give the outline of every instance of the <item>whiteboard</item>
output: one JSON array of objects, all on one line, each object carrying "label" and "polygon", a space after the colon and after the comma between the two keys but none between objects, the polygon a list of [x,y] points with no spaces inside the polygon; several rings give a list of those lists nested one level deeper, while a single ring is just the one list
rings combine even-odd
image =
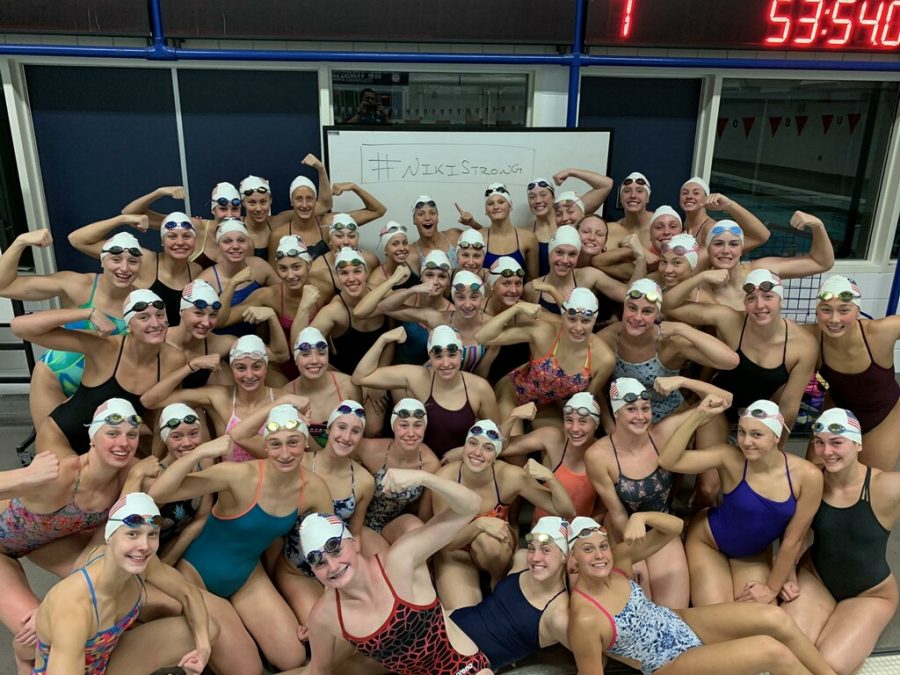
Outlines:
[{"label": "whiteboard", "polygon": [[[472,214],[483,225],[489,224],[484,212],[484,192],[489,183],[502,182],[510,189],[513,205],[511,217],[515,226],[530,226],[534,218],[527,206],[526,185],[535,177],[552,178],[553,174],[565,168],[581,168],[607,174],[612,137],[612,130],[555,129],[505,130],[419,130],[356,128],[343,126],[325,128],[325,161],[332,182],[354,182],[388,207],[385,217],[361,228],[361,244],[378,252],[378,232],[389,219],[409,226],[411,242],[418,236],[412,224],[412,206],[419,195],[426,194],[436,201],[440,216],[440,229],[458,227],[455,203]],[[334,213],[360,209],[359,198],[351,194],[334,198]],[[572,190],[582,194],[591,188],[579,180],[571,178],[555,191]]]}]

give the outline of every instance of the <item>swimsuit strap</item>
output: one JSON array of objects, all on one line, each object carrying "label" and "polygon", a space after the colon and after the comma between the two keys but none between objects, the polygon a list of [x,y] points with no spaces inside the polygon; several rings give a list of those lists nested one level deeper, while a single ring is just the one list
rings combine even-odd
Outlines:
[{"label": "swimsuit strap", "polygon": [[782,361],[783,365],[786,365],[786,355],[788,343],[788,334],[789,328],[787,320],[783,318],[785,328],[785,332],[783,352]]},{"label": "swimsuit strap", "polygon": [[[352,318],[353,320],[352,314],[347,304],[342,295],[342,293],[338,293],[337,296],[341,301],[347,313],[348,317],[348,330],[353,328]],[[327,266],[327,260],[326,263]]]},{"label": "swimsuit strap", "polygon": [[649,439],[651,444],[658,457],[659,453],[659,452],[657,447],[654,442],[652,436],[652,434],[649,434]]},{"label": "swimsuit strap", "polygon": [[787,454],[783,453],[784,455],[784,459],[787,478],[788,486],[789,484],[790,492],[789,499],[794,496],[794,492],[791,477],[788,460]]},{"label": "swimsuit strap", "polygon": [[552,602],[566,591],[566,588],[564,587],[549,599],[542,610],[542,613],[546,611],[549,606]]},{"label": "swimsuit strap", "polygon": [[742,481],[746,481],[746,476],[748,464],[748,460],[745,459],[742,476]]},{"label": "swimsuit strap", "polygon": [[495,465],[492,463],[491,467],[493,480],[494,483],[496,496],[498,505],[502,505],[503,504],[500,493],[499,486],[496,476]]},{"label": "swimsuit strap", "polygon": [[203,339],[204,351],[204,355],[208,355],[209,354],[208,349],[208,337],[207,337]]},{"label": "swimsuit strap", "polygon": [[158,282],[159,279],[159,265],[160,255],[162,254],[157,254],[155,259],[156,261],[156,270],[155,277]]},{"label": "swimsuit strap", "polygon": [[354,464],[352,459],[350,463],[351,475],[351,496],[356,497],[355,492],[355,475]]},{"label": "swimsuit strap", "polygon": [[[860,328],[861,334],[869,357],[871,362],[876,363],[873,356],[868,342],[864,331],[862,321],[858,321]],[[821,341],[821,335],[820,338]]]},{"label": "swimsuit strap", "polygon": [[380,570],[381,574],[385,581],[396,603],[397,602],[401,602],[402,600],[398,595],[395,590],[390,580],[387,575],[380,559],[380,557],[377,553],[374,557],[377,564]]},{"label": "swimsuit strap", "polygon": [[866,469],[866,473],[863,486],[861,492],[860,496],[859,501],[871,502],[870,493],[870,489],[871,467],[867,466]]},{"label": "swimsuit strap", "polygon": [[89,590],[97,624],[97,630],[100,631],[100,618],[97,601],[94,585],[84,566],[78,569],[83,575],[86,581]]},{"label": "swimsuit strap", "polygon": [[552,346],[551,350],[548,355],[555,357],[558,346],[560,340],[562,329],[560,329],[555,338]]},{"label": "swimsuit strap", "polygon": [[466,401],[466,403],[469,403],[469,399],[468,394],[466,383],[466,379],[462,372],[459,373],[462,379],[462,384],[463,384]]},{"label": "swimsuit strap", "polygon": [[257,487],[255,495],[253,504],[251,504],[251,507],[257,505],[262,492],[264,473],[264,461],[258,461],[258,476]]},{"label": "swimsuit strap", "polygon": [[193,279],[192,278],[189,261],[188,262],[186,265],[189,281],[190,283]]},{"label": "swimsuit strap", "polygon": [[490,239],[491,229],[489,226],[487,229],[485,240],[485,251],[489,253],[489,243]]},{"label": "swimsuit strap", "polygon": [[619,460],[616,447],[612,438],[612,435],[610,435],[609,438],[611,444],[614,452],[614,456],[616,461],[620,477],[624,475],[623,474]]},{"label": "swimsuit strap", "polygon": [[283,282],[280,286],[280,312],[283,317],[285,314],[285,296],[284,289],[285,287]]},{"label": "swimsuit strap", "polygon": [[270,402],[274,402],[274,389],[270,388],[269,387]]},{"label": "swimsuit strap", "polygon": [[114,379],[118,368],[124,348],[125,341],[127,337],[127,334],[123,336],[118,353],[113,372],[112,376]]},{"label": "swimsuit strap", "polygon": [[[385,454],[384,461],[382,465],[382,471],[386,471],[387,467],[387,463],[389,456],[389,451],[392,444],[392,439],[386,449]],[[420,460],[421,458],[421,449],[420,451]]]},{"label": "swimsuit strap", "polygon": [[429,394],[429,398],[433,398],[433,387],[436,373],[433,373],[432,376],[431,380],[431,384]]},{"label": "swimsuit strap", "polygon": [[338,395],[339,400],[343,400],[343,396],[342,396],[336,376],[332,370],[331,375],[331,377],[336,390]]},{"label": "swimsuit strap", "polygon": [[518,228],[513,227],[516,244],[516,250],[520,250],[519,240],[518,233]]},{"label": "swimsuit strap", "polygon": [[231,417],[236,419],[236,384],[233,388],[232,405],[232,410]]},{"label": "swimsuit strap", "polygon": [[217,269],[217,263],[213,264],[212,268],[218,288],[219,290],[218,291],[220,295],[222,292],[222,287],[220,279],[216,267]]},{"label": "swimsuit strap", "polygon": [[577,588],[573,590],[583,597],[600,610],[603,615],[609,620],[612,630],[612,639],[607,649],[611,648],[617,641],[618,633],[615,621],[613,617],[599,601]]},{"label": "swimsuit strap", "polygon": [[99,279],[100,275],[98,272],[94,277],[94,280],[92,284],[91,292],[90,296],[88,300],[88,305],[93,307],[94,299],[95,294]]},{"label": "swimsuit strap", "polygon": [[562,454],[558,463],[553,470],[554,473],[562,466],[567,450],[569,442],[567,438],[564,446]]},{"label": "swimsuit strap", "polygon": [[742,329],[740,334],[738,346],[736,351],[740,350],[745,329],[747,324],[748,317],[749,316],[745,314],[745,316],[744,321],[742,325]]}]

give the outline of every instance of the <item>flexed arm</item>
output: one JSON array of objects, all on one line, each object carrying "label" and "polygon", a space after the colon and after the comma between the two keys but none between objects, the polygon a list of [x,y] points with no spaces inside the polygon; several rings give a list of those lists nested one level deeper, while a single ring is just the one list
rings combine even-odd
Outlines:
[{"label": "flexed arm", "polygon": [[132,227],[140,232],[146,232],[150,226],[148,216],[136,214],[122,214],[86,225],[68,234],[68,242],[77,250],[98,260],[102,252],[103,244],[113,230],[119,227],[126,226]]}]

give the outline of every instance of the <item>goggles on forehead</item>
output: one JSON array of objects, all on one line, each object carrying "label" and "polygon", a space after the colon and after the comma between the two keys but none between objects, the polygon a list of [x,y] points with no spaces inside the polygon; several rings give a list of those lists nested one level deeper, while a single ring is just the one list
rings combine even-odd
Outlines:
[{"label": "goggles on forehead", "polygon": [[422,409],[401,409],[395,410],[393,414],[400,419],[407,419],[411,417],[418,419],[423,419],[426,415],[426,411]]},{"label": "goggles on forehead", "polygon": [[343,415],[352,413],[361,418],[365,418],[365,410],[361,407],[353,407],[349,405],[345,404],[340,404],[336,409],[337,412]]},{"label": "goggles on forehead", "polygon": [[126,252],[135,257],[141,257],[142,253],[141,249],[136,247],[125,247],[114,245],[109,247],[102,249],[102,253],[108,253],[114,255],[119,255]]},{"label": "goggles on forehead", "polygon": [[277,261],[285,257],[299,257],[303,254],[308,252],[306,250],[296,249],[290,249],[285,251],[281,250],[276,251],[274,256]]},{"label": "goggles on forehead", "polygon": [[649,302],[655,304],[661,302],[661,295],[655,291],[651,291],[645,292],[635,288],[628,291],[627,297],[635,300],[644,297]]},{"label": "goggles on forehead", "polygon": [[637,178],[628,178],[624,179],[622,185],[625,186],[629,186],[635,184],[642,186],[647,186],[647,181],[643,178],[639,177]]},{"label": "goggles on forehead", "polygon": [[151,307],[160,310],[166,309],[163,300],[155,300],[150,302],[144,301],[138,301],[124,314],[135,313],[139,313],[144,311]]},{"label": "goggles on forehead", "polygon": [[476,250],[480,250],[484,249],[485,245],[481,242],[472,242],[464,241],[458,243],[458,249],[467,249],[471,248]]},{"label": "goggles on forehead", "polygon": [[581,316],[586,319],[591,319],[598,311],[585,309],[567,308],[565,313],[570,317],[574,317]]},{"label": "goggles on forehead", "polygon": [[613,397],[617,400],[620,400],[630,404],[635,402],[640,399],[645,401],[650,400],[652,396],[651,392],[645,389],[639,393],[632,392],[628,392],[623,395],[618,397]]},{"label": "goggles on forehead", "polygon": [[314,343],[306,342],[301,342],[296,346],[295,351],[304,354],[308,354],[314,349],[321,353],[328,353],[328,344],[324,341],[319,341]]},{"label": "goggles on forehead", "polygon": [[555,202],[555,207],[563,207],[567,208],[573,206],[573,205],[577,206],[578,205],[576,200],[563,200]]},{"label": "goggles on forehead", "polygon": [[336,222],[331,225],[331,229],[335,231],[340,231],[345,229],[352,232],[358,230],[358,225],[353,222],[346,223],[342,222]]},{"label": "goggles on forehead", "polygon": [[745,283],[742,287],[743,292],[748,295],[758,290],[768,293],[782,284],[766,280],[757,285],[750,283]]},{"label": "goggles on forehead", "polygon": [[381,233],[381,237],[388,234],[394,234],[399,232],[406,233],[408,232],[408,228],[404,225],[400,224],[401,225],[393,225],[384,229]]},{"label": "goggles on forehead", "polygon": [[365,262],[361,259],[357,258],[353,258],[349,260],[341,260],[335,264],[336,269],[342,269],[345,267],[350,266],[355,267],[364,266]]},{"label": "goggles on forehead", "polygon": [[189,414],[181,418],[175,417],[165,421],[161,428],[175,429],[183,423],[191,425],[198,423],[199,417],[193,414]]},{"label": "goggles on forehead", "polygon": [[469,290],[473,292],[478,292],[482,288],[482,284],[474,283],[474,282],[469,284],[459,283],[453,285],[454,291],[462,291]]},{"label": "goggles on forehead", "polygon": [[528,183],[527,187],[527,191],[530,191],[536,188],[544,188],[548,189],[552,192],[554,192],[554,186],[544,180],[540,180]]},{"label": "goggles on forehead", "polygon": [[562,412],[566,415],[576,414],[583,417],[595,417],[599,419],[599,414],[593,410],[584,406],[574,407],[570,405],[565,405]]},{"label": "goggles on forehead", "polygon": [[229,205],[236,206],[241,206],[241,200],[236,198],[230,199],[225,197],[221,197],[214,200],[214,203],[220,206],[225,207]]},{"label": "goggles on forehead", "polygon": [[738,410],[739,417],[744,417],[748,416],[757,419],[777,419],[781,421],[784,419],[781,413],[770,413],[763,409],[759,408],[750,409],[746,408],[742,408]]},{"label": "goggles on forehead", "polygon": [[498,186],[500,187],[486,189],[484,195],[486,198],[496,193],[507,195],[510,193],[504,186]]},{"label": "goggles on forehead", "polygon": [[535,543],[543,545],[546,544],[552,544],[557,545],[556,540],[550,535],[546,533],[534,533],[528,532],[525,536],[526,543]]},{"label": "goggles on forehead", "polygon": [[156,529],[160,529],[165,521],[161,515],[145,516],[137,514],[131,514],[122,518],[109,517],[109,521],[120,522],[130,529],[135,529],[144,525],[148,525]]},{"label": "goggles on forehead", "polygon": [[244,190],[242,194],[245,196],[249,196],[256,192],[263,194],[266,194],[270,191],[268,187],[264,186],[261,186],[251,189]]},{"label": "goggles on forehead", "polygon": [[860,428],[850,428],[838,423],[832,423],[825,425],[817,421],[812,424],[811,428],[813,432],[818,433],[825,431],[835,434],[842,434],[847,433],[860,434]]},{"label": "goggles on forehead", "polygon": [[834,293],[830,291],[824,291],[817,296],[817,299],[826,302],[836,298],[844,302],[851,302],[860,297],[851,291],[842,291],[838,293]]},{"label": "goggles on forehead", "polygon": [[696,253],[699,251],[694,248],[688,248],[682,245],[672,246],[664,245],[662,249],[664,253],[671,253],[677,256],[685,256],[692,253]]},{"label": "goggles on forehead", "polygon": [[496,431],[492,429],[486,429],[477,425],[470,428],[468,436],[486,436],[489,440],[496,441],[500,440],[500,434]]},{"label": "goggles on forehead", "polygon": [[424,265],[424,269],[439,269],[445,271],[450,271],[450,265],[446,263],[442,263],[438,264],[433,261],[427,261]]},{"label": "goggles on forehead", "polygon": [[586,538],[596,533],[598,533],[604,536],[608,537],[608,533],[605,527],[599,526],[594,526],[581,529],[579,532],[573,534],[568,541],[571,543],[579,539]]},{"label": "goggles on forehead", "polygon": [[436,208],[436,203],[432,199],[427,201],[420,201],[415,203],[414,207],[415,211],[421,209],[427,206],[429,207]]},{"label": "goggles on forehead", "polygon": [[290,419],[283,422],[271,421],[266,423],[265,428],[268,432],[273,433],[283,430],[295,430],[300,426],[301,422],[299,419]]},{"label": "goggles on forehead", "polygon": [[255,351],[250,352],[237,352],[231,355],[231,360],[236,360],[246,358],[250,358],[254,360],[263,360],[267,359],[267,355],[265,352]]},{"label": "goggles on forehead", "polygon": [[305,559],[311,568],[318,568],[324,565],[326,556],[337,556],[342,552],[343,540],[342,536],[337,536],[328,539],[324,544],[322,550],[314,550],[307,553]]},{"label": "goggles on forehead", "polygon": [[496,271],[490,271],[489,274],[497,276],[501,276],[505,278],[510,278],[514,276],[524,278],[525,274],[524,270],[520,268],[516,269],[511,269],[507,268],[502,270]]},{"label": "goggles on forehead", "polygon": [[193,230],[193,224],[189,221],[168,221],[162,224],[163,229],[168,230],[174,230],[179,228],[187,230]]},{"label": "goggles on forehead", "polygon": [[95,422],[102,420],[102,422],[108,425],[118,425],[127,421],[131,426],[138,427],[142,422],[142,418],[138,415],[133,415],[125,416],[119,413],[112,413],[101,418],[93,420]]},{"label": "goggles on forehead", "polygon": [[440,355],[444,350],[448,354],[452,356],[457,354],[460,350],[459,345],[455,344],[450,344],[445,347],[440,345],[433,345],[430,349],[430,354],[436,356]]},{"label": "goggles on forehead", "polygon": [[217,300],[212,302],[208,302],[207,300],[200,298],[194,300],[186,299],[186,301],[190,303],[198,309],[203,310],[209,308],[211,308],[216,311],[220,310],[222,306],[221,302]]},{"label": "goggles on forehead", "polygon": [[729,226],[718,225],[713,227],[710,231],[710,235],[714,237],[724,233],[729,232],[735,235],[740,237],[743,233],[742,229],[738,226],[733,225]]}]

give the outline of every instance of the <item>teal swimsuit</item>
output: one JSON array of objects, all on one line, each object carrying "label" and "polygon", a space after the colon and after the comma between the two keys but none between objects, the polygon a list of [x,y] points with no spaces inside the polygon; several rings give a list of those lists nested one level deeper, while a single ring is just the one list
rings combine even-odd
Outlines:
[{"label": "teal swimsuit", "polygon": [[[80,385],[84,369],[85,359],[83,354],[50,349],[41,356],[40,361],[46,364],[57,378],[61,388],[66,397],[71,397]],[[70,330],[95,331],[93,324],[86,320],[65,324],[65,328]],[[100,275],[96,273],[88,301],[77,308],[81,309],[93,309],[95,292]],[[107,315],[106,316],[117,326],[111,335],[118,335],[124,333],[128,327],[123,319]]]},{"label": "teal swimsuit", "polygon": [[253,504],[240,514],[226,517],[217,515],[215,505],[199,536],[190,544],[183,557],[196,569],[208,590],[218,596],[228,598],[235,594],[247,581],[259,561],[260,555],[279,537],[286,535],[292,528],[299,515],[303,492],[302,483],[297,510],[284,516],[275,516],[268,513],[259,506],[259,499],[262,489],[265,461],[259,461],[259,475],[256,494]]}]

